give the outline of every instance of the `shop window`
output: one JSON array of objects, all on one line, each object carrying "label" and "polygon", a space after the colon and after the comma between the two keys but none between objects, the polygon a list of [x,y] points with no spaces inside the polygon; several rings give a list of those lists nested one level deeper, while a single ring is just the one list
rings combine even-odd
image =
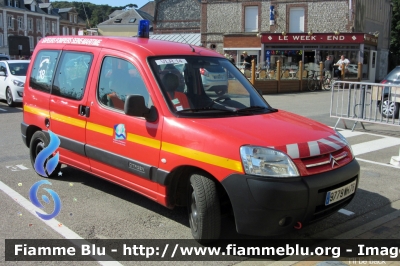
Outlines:
[{"label": "shop window", "polygon": [[258,32],[258,6],[248,6],[246,7],[245,8],[245,32]]},{"label": "shop window", "polygon": [[298,33],[305,32],[304,22],[305,20],[305,15],[304,8],[291,8],[290,11],[289,28],[289,32],[294,33]]}]

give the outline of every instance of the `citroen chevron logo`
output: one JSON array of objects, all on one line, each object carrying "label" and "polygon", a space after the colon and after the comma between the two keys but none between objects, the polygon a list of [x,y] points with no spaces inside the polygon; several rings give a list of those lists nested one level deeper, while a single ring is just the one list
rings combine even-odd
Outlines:
[{"label": "citroen chevron logo", "polygon": [[336,160],[332,155],[331,153],[330,155],[330,159],[329,160],[331,164],[331,166],[333,169],[335,164],[339,166],[338,162]]}]

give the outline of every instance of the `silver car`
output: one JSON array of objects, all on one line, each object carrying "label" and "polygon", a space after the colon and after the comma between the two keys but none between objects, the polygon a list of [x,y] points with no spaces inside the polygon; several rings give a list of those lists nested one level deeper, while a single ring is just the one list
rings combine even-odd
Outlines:
[{"label": "silver car", "polygon": [[203,67],[205,68],[200,68],[200,72],[204,89],[206,90],[204,91],[213,91],[218,95],[222,95],[226,93],[227,92],[228,84],[228,76],[224,69],[224,68],[219,65],[211,65],[207,66]]}]

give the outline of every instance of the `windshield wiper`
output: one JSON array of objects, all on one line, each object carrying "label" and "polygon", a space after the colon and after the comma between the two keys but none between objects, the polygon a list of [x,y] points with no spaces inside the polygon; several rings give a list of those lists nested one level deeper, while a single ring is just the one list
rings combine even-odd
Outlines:
[{"label": "windshield wiper", "polygon": [[191,112],[211,111],[219,111],[233,113],[231,112],[236,112],[236,107],[233,111],[233,109],[229,109],[225,107],[221,108],[209,107],[202,107],[204,108],[200,108],[184,109],[179,111],[175,111],[178,113]]}]

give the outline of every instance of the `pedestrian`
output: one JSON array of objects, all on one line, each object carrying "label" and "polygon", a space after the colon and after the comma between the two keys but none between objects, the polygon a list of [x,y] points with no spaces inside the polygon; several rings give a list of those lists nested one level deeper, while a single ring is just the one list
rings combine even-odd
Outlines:
[{"label": "pedestrian", "polygon": [[245,70],[251,70],[251,59],[248,55],[246,51],[245,50],[242,54],[244,58],[243,65]]},{"label": "pedestrian", "polygon": [[233,62],[231,63],[235,65],[235,61],[232,55],[230,55],[230,61]]},{"label": "pedestrian", "polygon": [[333,63],[332,58],[329,54],[326,58],[325,63],[324,61],[324,66],[325,76],[329,79],[331,79],[331,75],[333,68]]},{"label": "pedestrian", "polygon": [[340,77],[341,75],[343,63],[345,65],[345,69],[346,71],[348,64],[351,62],[343,55],[341,55],[341,57],[335,65],[336,66],[338,66],[338,69],[336,70],[335,71],[336,76]]}]

